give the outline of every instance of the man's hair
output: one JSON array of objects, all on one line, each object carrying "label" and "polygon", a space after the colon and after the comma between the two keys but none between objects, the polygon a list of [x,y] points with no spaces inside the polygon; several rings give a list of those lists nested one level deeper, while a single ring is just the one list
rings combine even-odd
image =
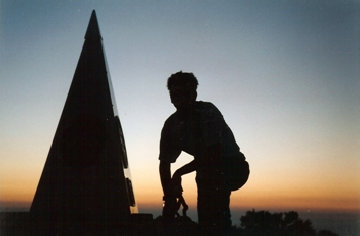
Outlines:
[{"label": "man's hair", "polygon": [[168,78],[167,83],[167,87],[170,91],[174,86],[187,87],[196,90],[198,85],[198,82],[196,78],[193,73],[180,71],[178,72],[173,74]]}]

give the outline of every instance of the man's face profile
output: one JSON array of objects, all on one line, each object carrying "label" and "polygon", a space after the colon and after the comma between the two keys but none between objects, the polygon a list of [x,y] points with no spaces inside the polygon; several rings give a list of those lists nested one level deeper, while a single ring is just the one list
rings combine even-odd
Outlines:
[{"label": "man's face profile", "polygon": [[196,96],[196,91],[194,91],[194,89],[187,87],[189,86],[184,86],[174,85],[176,86],[172,86],[169,91],[170,92],[170,96],[171,102],[178,110],[181,109],[185,108],[189,106],[195,102]]}]

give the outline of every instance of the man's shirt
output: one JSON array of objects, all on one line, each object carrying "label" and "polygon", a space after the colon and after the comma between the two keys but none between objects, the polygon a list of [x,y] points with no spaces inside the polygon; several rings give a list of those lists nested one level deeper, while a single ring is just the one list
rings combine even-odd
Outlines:
[{"label": "man's shirt", "polygon": [[207,102],[197,101],[192,109],[184,115],[177,111],[174,113],[166,120],[161,133],[160,148],[160,153],[159,160],[174,163],[182,151],[194,156],[195,159],[198,159],[215,146],[220,147],[222,159],[229,155],[234,155],[240,151],[232,132],[226,123],[220,111],[211,103]]}]

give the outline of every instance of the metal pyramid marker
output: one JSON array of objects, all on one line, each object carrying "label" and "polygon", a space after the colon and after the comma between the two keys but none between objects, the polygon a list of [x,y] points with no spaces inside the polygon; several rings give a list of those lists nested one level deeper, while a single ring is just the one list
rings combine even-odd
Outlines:
[{"label": "metal pyramid marker", "polygon": [[68,95],[39,183],[30,211],[31,215],[35,221],[40,222],[51,230],[81,227],[94,227],[107,228],[128,222],[131,213],[136,213],[137,209],[133,192],[122,128],[117,114],[115,101],[100,32],[95,12],[93,11],[86,31],[85,40]]}]

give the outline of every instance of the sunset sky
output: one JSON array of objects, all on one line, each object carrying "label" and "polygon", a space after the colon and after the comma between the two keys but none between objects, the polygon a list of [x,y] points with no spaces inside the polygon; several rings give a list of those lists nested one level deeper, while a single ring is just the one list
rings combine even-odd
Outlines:
[{"label": "sunset sky", "polygon": [[[162,193],[158,170],[158,162],[160,131],[166,118],[175,111],[169,99],[166,82],[169,75],[180,70],[193,72],[199,81],[198,100],[210,101],[218,107],[232,130],[241,149],[250,164],[251,172],[249,180],[243,188],[231,195],[231,207],[251,209],[293,209],[360,210],[360,2],[347,0],[308,0],[202,1],[155,1],[145,0],[107,1],[73,0],[52,1],[0,0],[0,210],[8,208],[30,207],[51,144],[54,136],[80,54],[91,11],[95,8],[104,44],[118,110],[124,133],[135,194],[140,213],[162,207]],[[196,203],[196,187],[193,173],[183,177],[184,197],[194,210]],[[191,156],[182,154],[174,168],[192,160]]]}]

